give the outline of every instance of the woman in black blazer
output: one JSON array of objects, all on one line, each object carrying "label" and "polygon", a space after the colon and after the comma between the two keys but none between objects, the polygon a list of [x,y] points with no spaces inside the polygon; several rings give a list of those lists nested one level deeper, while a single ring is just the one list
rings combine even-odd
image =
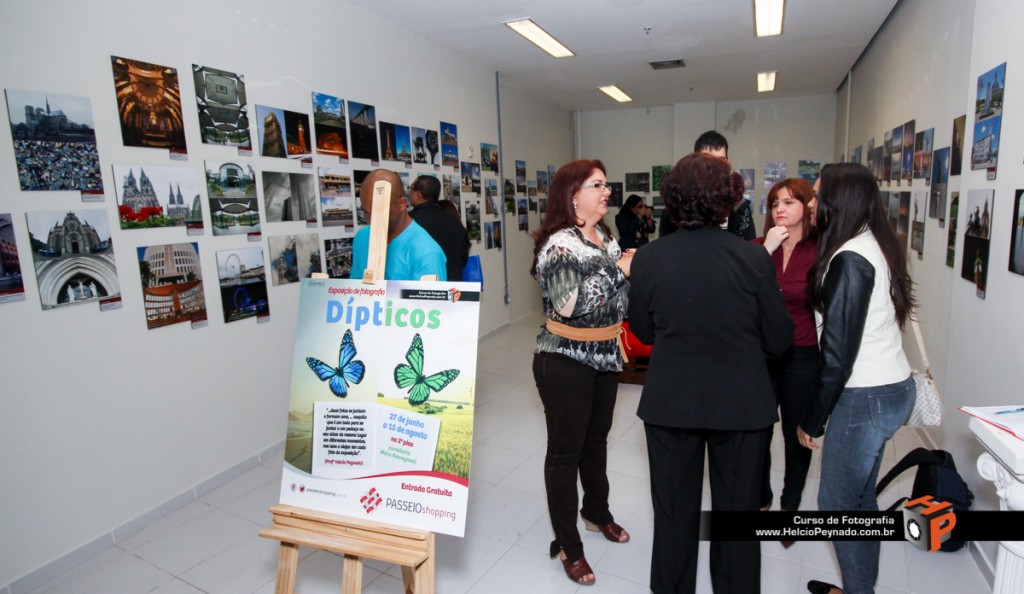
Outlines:
[{"label": "woman in black blazer", "polygon": [[[760,504],[762,469],[772,426],[778,418],[765,358],[777,358],[791,345],[794,324],[784,304],[771,259],[764,249],[721,229],[734,203],[728,162],[720,158],[695,153],[679,160],[660,188],[666,214],[680,231],[653,242],[636,253],[632,265],[628,312],[631,331],[643,342],[654,345],[637,415],[645,422],[655,523],[650,587],[654,593],[695,592],[697,554],[705,451],[709,460],[712,511],[757,510]],[[755,542],[711,542],[710,567],[715,594],[734,592],[746,594],[760,592],[760,546]]]}]

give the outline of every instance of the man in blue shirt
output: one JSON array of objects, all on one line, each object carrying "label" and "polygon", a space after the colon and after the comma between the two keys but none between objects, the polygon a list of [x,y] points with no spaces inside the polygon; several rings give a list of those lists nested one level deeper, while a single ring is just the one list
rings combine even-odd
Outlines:
[{"label": "man in blue shirt", "polygon": [[[367,220],[371,222],[373,199],[373,187],[375,182],[382,180],[391,182],[391,200],[388,211],[387,234],[387,250],[384,279],[389,280],[417,280],[426,275],[437,275],[438,280],[447,280],[445,255],[440,247],[425,230],[410,217],[407,211],[408,206],[402,182],[398,174],[389,170],[377,169],[367,175],[360,189],[360,204],[367,216]],[[353,256],[350,279],[362,279],[367,264],[369,244],[370,226],[365,226],[356,233],[353,242]]]}]

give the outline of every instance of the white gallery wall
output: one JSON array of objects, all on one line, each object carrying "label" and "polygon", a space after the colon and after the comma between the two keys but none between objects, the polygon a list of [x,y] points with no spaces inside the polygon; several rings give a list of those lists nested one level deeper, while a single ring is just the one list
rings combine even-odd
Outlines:
[{"label": "white gallery wall", "polygon": [[[823,164],[833,160],[836,108],[835,95],[830,94],[803,97],[771,98],[742,101],[680,103],[670,106],[581,113],[580,156],[601,159],[608,170],[609,182],[624,182],[626,173],[649,171],[653,165],[671,165],[693,150],[694,143],[701,133],[713,129],[722,133],[729,141],[729,158],[734,169],[755,169],[755,189],[753,195],[753,208],[756,227],[760,233],[764,218],[760,211],[760,198],[768,193],[763,183],[764,161],[786,161],[788,176],[796,176],[798,160],[817,160]],[[614,218],[619,209],[613,206],[604,221],[615,231]],[[648,205],[659,191],[652,187],[645,197]]]},{"label": "white gallery wall", "polygon": [[[163,3],[10,0],[0,5],[0,87],[88,97],[91,101],[106,197],[101,204],[83,204],[77,192],[20,192],[8,124],[0,126],[0,213],[11,213],[25,281],[25,301],[0,304],[0,376],[4,396],[0,401],[0,474],[5,488],[0,507],[0,587],[21,591],[243,471],[283,445],[299,284],[268,286],[271,322],[258,325],[254,319],[224,324],[218,290],[215,251],[261,246],[266,254],[268,236],[318,231],[322,239],[342,236],[338,228],[307,229],[304,222],[263,223],[263,239],[250,244],[244,236],[213,237],[204,193],[205,235],[188,237],[183,228],[119,231],[111,164],[191,166],[201,181],[203,160],[242,160],[256,169],[310,173],[296,162],[259,157],[239,158],[235,149],[201,144],[190,71],[194,63],[244,74],[251,113],[257,103],[309,114],[312,90],[376,106],[377,119],[436,130],[440,119],[458,125],[461,158],[471,147],[478,163],[481,142],[499,142],[495,72],[346,2],[234,0]],[[124,308],[100,313],[95,303],[41,311],[24,213],[87,208],[105,210],[111,227]],[[186,162],[170,161],[166,151],[122,146],[111,68],[112,55],[178,68],[189,154]],[[186,324],[146,330],[136,246],[198,241],[209,316],[208,327],[193,330]],[[506,168],[519,158],[537,167],[568,162],[573,151],[569,112],[517,91],[514,82],[502,81]],[[479,332],[490,333],[535,308],[539,299],[524,278],[533,249],[525,234],[507,230],[513,305],[504,304],[503,251],[472,247],[483,256],[486,277]],[[370,170],[370,162],[353,158],[347,165],[317,154],[313,165]],[[401,163],[381,161],[383,166],[403,170]],[[434,171],[418,164],[411,175]]]},{"label": "white gallery wall", "polygon": [[[946,267],[946,249],[949,227],[940,228],[937,219],[926,218],[922,259],[912,250],[909,258],[920,304],[919,317],[933,371],[945,401],[946,417],[942,427],[926,431],[935,446],[953,453],[958,468],[976,495],[975,509],[998,510],[995,486],[979,477],[975,463],[983,449],[968,428],[968,416],[956,410],[959,405],[990,406],[1021,402],[1019,373],[1024,317],[1020,304],[1024,298],[1024,277],[1007,271],[1015,191],[1024,187],[1024,80],[1019,42],[1019,26],[1024,20],[1024,4],[1016,0],[907,0],[900,2],[839,93],[850,91],[849,147],[843,145],[844,113],[837,119],[837,153],[846,152],[873,137],[878,147],[885,132],[913,118],[917,131],[935,127],[934,148],[951,146],[953,119],[967,113],[962,175],[949,177],[948,192],[961,192],[954,267]],[[1007,77],[996,180],[987,179],[985,170],[970,170],[978,76],[1005,62]],[[980,189],[994,190],[986,298],[977,298],[974,284],[960,277],[968,192]],[[989,573],[995,563],[996,543],[983,542],[970,545],[980,567]],[[923,180],[913,180],[912,186],[882,183],[882,190],[923,190]],[[913,337],[908,333],[904,341],[915,365],[919,361]]]}]

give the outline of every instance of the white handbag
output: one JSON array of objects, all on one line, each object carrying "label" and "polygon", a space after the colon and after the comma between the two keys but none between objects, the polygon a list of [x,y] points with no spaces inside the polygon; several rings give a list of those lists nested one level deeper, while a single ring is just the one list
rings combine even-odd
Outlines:
[{"label": "white handbag", "polygon": [[931,374],[931,370],[920,328],[918,322],[912,318],[911,322],[916,338],[924,367],[923,371],[913,370],[913,376],[916,386],[916,396],[914,408],[905,424],[911,427],[937,427],[941,425],[943,416],[943,405],[934,380]]}]

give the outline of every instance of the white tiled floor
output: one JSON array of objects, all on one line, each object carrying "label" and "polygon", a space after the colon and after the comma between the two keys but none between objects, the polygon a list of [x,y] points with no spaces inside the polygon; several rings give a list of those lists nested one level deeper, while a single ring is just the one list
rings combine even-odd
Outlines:
[{"label": "white tiled floor", "polygon": [[[595,533],[583,532],[587,558],[596,571],[597,583],[592,587],[575,586],[566,579],[559,563],[546,556],[551,533],[545,505],[542,472],[545,438],[543,414],[531,374],[531,350],[540,320],[529,318],[481,342],[478,363],[478,385],[469,511],[465,538],[437,536],[436,591],[440,594],[470,594],[599,592],[646,593],[653,528],[648,471],[642,423],[634,416],[640,393],[639,386],[621,385],[615,421],[609,440],[609,468],[612,511],[633,537],[627,545],[614,545]],[[281,459],[258,466],[37,588],[33,593],[118,594],[274,593],[278,543],[256,536],[269,522],[268,508],[277,501]],[[883,542],[877,594],[934,594],[990,591],[966,548],[956,553],[924,553],[906,543]],[[786,550],[774,542],[762,543],[762,591],[766,593],[800,593],[810,578],[839,583],[838,567],[828,542],[801,542]],[[331,553],[302,549],[296,589],[303,594],[339,593],[343,561]],[[369,594],[402,592],[400,568],[368,561],[363,574],[363,591]],[[904,453],[923,444],[913,429],[903,429],[888,446],[883,471]],[[804,498],[805,505],[812,510],[817,494],[819,456],[816,452]],[[711,592],[705,542],[701,550],[698,592]],[[882,498],[883,505],[910,491],[910,476],[896,482]],[[781,439],[777,431],[772,445],[774,460],[781,460]],[[772,471],[776,494],[781,489],[782,470]]]}]

